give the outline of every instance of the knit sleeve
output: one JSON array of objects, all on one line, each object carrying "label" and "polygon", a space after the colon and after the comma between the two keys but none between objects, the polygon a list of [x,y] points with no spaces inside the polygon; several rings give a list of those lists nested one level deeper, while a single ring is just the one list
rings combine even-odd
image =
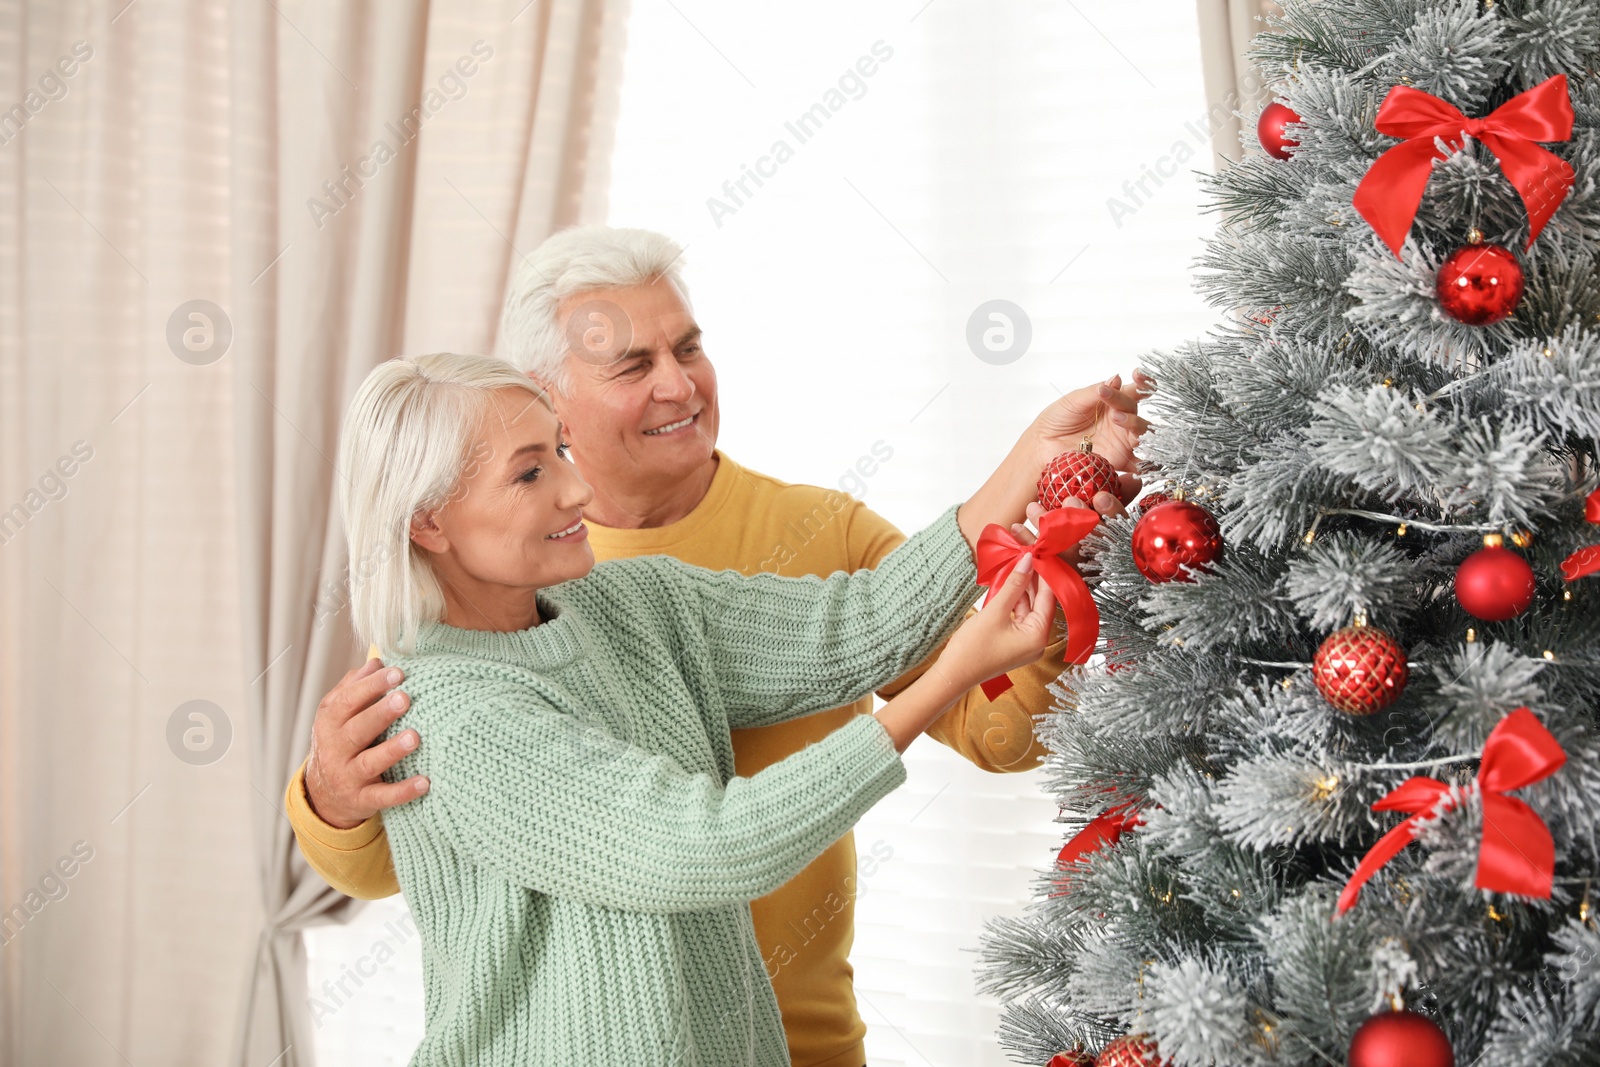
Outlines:
[{"label": "knit sleeve", "polygon": [[[1036,736],[1035,717],[1048,711],[1053,700],[1048,688],[1065,670],[1064,654],[1066,641],[1064,634],[1050,644],[1036,662],[1007,672],[1014,686],[993,700],[978,686],[967,691],[925,731],[928,736],[946,745],[981,769],[990,772],[1022,772],[1038,766],[1049,752]],[[856,501],[849,516],[848,552],[851,567],[875,567],[906,538],[888,520]],[[911,670],[878,689],[878,695],[887,701],[902,691],[931,667],[943,648]]]},{"label": "knit sleeve", "polygon": [[946,639],[979,595],[972,553],[956,522],[956,505],[933,523],[891,551],[875,569],[792,578],[766,574],[748,576],[681,566],[674,570],[687,587],[691,611],[696,608],[730,726],[737,728],[762,726],[851,703],[918,664]]},{"label": "knit sleeve", "polygon": [[756,899],[780,887],[844,833],[877,801],[905,780],[905,769],[886,731],[874,717],[863,716],[751,777],[734,777],[724,786],[709,774],[689,774],[670,758],[641,749],[548,707],[526,687],[495,685],[473,700],[442,737],[431,735],[431,791],[416,802],[458,853],[512,883],[556,897],[612,908],[658,913],[697,910]]}]

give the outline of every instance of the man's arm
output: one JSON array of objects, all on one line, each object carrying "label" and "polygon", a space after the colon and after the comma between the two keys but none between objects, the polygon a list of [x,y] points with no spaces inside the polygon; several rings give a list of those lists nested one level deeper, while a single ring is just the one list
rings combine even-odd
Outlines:
[{"label": "man's arm", "polygon": [[[1065,638],[1050,643],[1041,659],[1007,673],[1014,686],[991,702],[980,687],[969,690],[937,721],[924,732],[950,748],[982,770],[999,774],[1026,771],[1040,765],[1048,751],[1035,737],[1034,717],[1045,713],[1050,707],[1049,685],[1065,670]],[[892,698],[923,673],[943,650],[942,646],[930,659],[877,692],[885,699]]]},{"label": "man's arm", "polygon": [[285,797],[285,808],[301,852],[308,863],[330,886],[347,895],[360,899],[378,899],[399,893],[399,886],[393,867],[381,814],[376,815],[350,829],[338,829],[321,820],[306,798],[304,777],[305,767],[303,763],[289,783]]},{"label": "man's arm", "polygon": [[383,666],[374,653],[365,665],[348,673],[318,705],[310,755],[288,785],[284,805],[303,857],[329,884],[345,894],[361,899],[378,899],[400,892],[379,810],[417,798],[428,790],[428,779],[418,775],[396,783],[384,782],[381,775],[421,743],[416,730],[403,731],[379,746],[372,743],[410,706],[407,695],[393,687],[404,679],[401,671]]}]

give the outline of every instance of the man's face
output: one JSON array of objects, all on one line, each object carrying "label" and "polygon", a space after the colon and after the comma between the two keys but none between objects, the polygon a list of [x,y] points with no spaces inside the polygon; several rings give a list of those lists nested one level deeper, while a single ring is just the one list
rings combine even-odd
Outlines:
[{"label": "man's face", "polygon": [[557,311],[572,343],[566,362],[571,384],[567,395],[551,394],[576,459],[586,477],[601,490],[682,481],[711,460],[719,425],[715,371],[701,345],[700,330],[678,293],[664,278],[650,284],[589,292],[570,297]]}]

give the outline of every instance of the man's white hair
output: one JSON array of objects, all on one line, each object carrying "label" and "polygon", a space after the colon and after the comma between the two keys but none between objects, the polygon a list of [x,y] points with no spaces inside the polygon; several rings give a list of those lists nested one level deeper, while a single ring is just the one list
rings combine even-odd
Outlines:
[{"label": "man's white hair", "polygon": [[558,309],[565,300],[579,294],[651,283],[664,277],[689,307],[689,294],[680,273],[682,248],[669,237],[650,230],[593,225],[564,230],[550,236],[517,266],[507,293],[500,326],[502,355],[523,373],[531,373],[560,393],[571,390],[566,359],[572,344],[567,323],[558,320]]},{"label": "man's white hair", "polygon": [[345,413],[339,445],[339,501],[349,547],[349,584],[352,624],[363,646],[376,644],[385,659],[395,651],[411,653],[420,624],[441,619],[445,608],[441,587],[425,552],[410,541],[410,520],[418,510],[441,506],[455,493],[468,465],[490,461],[474,443],[497,390],[508,388],[527,390],[530,402],[551,404],[538,385],[499,358],[442,353],[391,359],[375,367],[362,382]]}]

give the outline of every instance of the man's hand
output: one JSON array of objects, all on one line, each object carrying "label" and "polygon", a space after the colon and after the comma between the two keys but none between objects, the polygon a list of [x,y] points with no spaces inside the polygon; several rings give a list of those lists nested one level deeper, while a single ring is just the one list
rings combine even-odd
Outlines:
[{"label": "man's hand", "polygon": [[1097,385],[1080,388],[1065,395],[1045,409],[1034,421],[1032,431],[1040,447],[1041,467],[1057,454],[1077,449],[1086,436],[1091,440],[1094,449],[1120,471],[1135,470],[1134,448],[1149,425],[1138,413],[1138,402],[1152,392],[1156,383],[1141,371],[1135,371],[1133,381],[1125,385],[1120,374]]},{"label": "man's hand", "polygon": [[313,726],[312,744],[304,774],[307,799],[320,819],[338,829],[351,829],[384,809],[412,800],[428,791],[428,778],[419,775],[395,784],[383,781],[382,774],[417,747],[421,739],[415,730],[405,730],[375,748],[372,743],[410,706],[406,693],[389,690],[404,678],[401,670],[386,667],[375,657],[359,668],[348,673],[320,702]]}]

